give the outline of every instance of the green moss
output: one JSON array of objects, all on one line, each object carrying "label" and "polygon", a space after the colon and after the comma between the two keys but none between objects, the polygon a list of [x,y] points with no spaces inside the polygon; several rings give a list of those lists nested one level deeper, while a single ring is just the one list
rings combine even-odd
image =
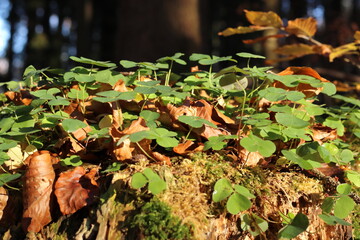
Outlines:
[{"label": "green moss", "polygon": [[161,239],[165,240],[170,239],[191,239],[191,231],[189,226],[182,224],[181,220],[178,217],[172,216],[171,211],[169,206],[155,198],[153,198],[150,202],[146,203],[141,209],[139,213],[134,216],[130,224],[134,230],[139,230],[144,237],[149,240]]}]

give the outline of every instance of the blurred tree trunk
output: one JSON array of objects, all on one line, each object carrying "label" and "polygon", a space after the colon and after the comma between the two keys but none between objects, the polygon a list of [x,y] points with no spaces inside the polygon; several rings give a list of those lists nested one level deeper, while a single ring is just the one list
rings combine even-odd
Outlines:
[{"label": "blurred tree trunk", "polygon": [[205,19],[201,17],[202,9],[199,8],[201,0],[155,0],[151,1],[135,0],[130,1],[126,0],[118,0],[117,20],[118,21],[116,42],[117,46],[116,50],[116,54],[119,59],[123,59],[147,61],[152,61],[164,56],[172,55],[176,52],[180,52],[189,53],[206,51],[208,47],[203,44],[203,36],[200,21]]},{"label": "blurred tree trunk", "polygon": [[93,1],[91,0],[77,0],[75,4],[76,6],[77,12],[75,17],[77,17],[77,55],[79,56],[90,57],[94,57],[93,54],[92,50],[93,35],[92,37],[93,29],[93,16],[94,12],[93,5]]},{"label": "blurred tree trunk", "polygon": [[13,76],[13,60],[14,54],[13,47],[14,41],[15,25],[18,20],[18,18],[16,14],[16,5],[13,5],[11,8],[10,13],[8,18],[10,25],[10,36],[7,48],[6,57],[8,61],[8,71],[5,77],[3,78],[7,81],[12,80]]},{"label": "blurred tree trunk", "polygon": [[[267,58],[268,59],[274,59],[278,58],[277,54],[273,51],[278,47],[278,39],[274,38],[271,38],[267,40],[264,45],[265,55]],[[267,0],[266,3],[266,10],[268,11],[272,11],[276,13],[279,13],[280,11],[280,4],[279,0]],[[277,34],[277,30],[268,30],[270,31],[266,31],[265,35],[273,35]]]}]

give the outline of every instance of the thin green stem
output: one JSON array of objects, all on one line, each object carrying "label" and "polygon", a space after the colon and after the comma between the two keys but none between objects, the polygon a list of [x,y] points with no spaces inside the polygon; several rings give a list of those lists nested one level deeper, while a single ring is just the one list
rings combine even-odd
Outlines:
[{"label": "thin green stem", "polygon": [[189,136],[190,136],[190,132],[191,133],[193,129],[194,128],[190,127],[189,131],[185,137],[185,141],[187,141]]},{"label": "thin green stem", "polygon": [[165,86],[169,86],[169,83],[172,70],[173,64],[173,59],[170,64],[170,67],[168,72],[166,76],[165,85]]},{"label": "thin green stem", "polygon": [[13,187],[9,185],[6,183],[4,183],[5,186],[13,190],[20,191],[20,189],[18,188]]},{"label": "thin green stem", "polygon": [[135,142],[135,143],[144,154],[146,156],[150,159],[156,162],[156,160],[149,155],[141,146],[138,142]]},{"label": "thin green stem", "polygon": [[212,63],[209,68],[209,77],[208,78],[210,88],[211,87],[215,87],[213,86],[212,71]]}]

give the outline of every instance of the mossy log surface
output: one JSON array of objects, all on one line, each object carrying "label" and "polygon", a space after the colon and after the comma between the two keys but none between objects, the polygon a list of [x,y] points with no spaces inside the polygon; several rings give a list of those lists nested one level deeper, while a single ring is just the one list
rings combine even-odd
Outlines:
[{"label": "mossy log surface", "polygon": [[[84,208],[70,216],[54,216],[54,221],[47,226],[39,233],[23,233],[19,224],[14,224],[3,229],[2,239],[50,239],[54,240],[73,239],[95,239],[99,240],[112,239],[218,239],[277,239],[277,233],[283,227],[281,214],[296,213],[300,212],[307,215],[310,224],[306,231],[299,235],[296,239],[349,239],[352,235],[352,227],[337,225],[331,226],[324,223],[318,216],[321,212],[320,203],[330,193],[321,180],[298,171],[286,169],[252,168],[244,168],[238,164],[218,154],[211,155],[197,154],[185,159],[176,159],[172,166],[163,166],[150,164],[147,160],[139,158],[139,162],[107,177],[108,181],[103,183],[104,192],[97,203]],[[240,214],[232,215],[226,211],[225,202],[215,203],[211,200],[211,196],[215,182],[221,178],[227,178],[233,183],[240,184],[248,188],[256,197],[252,202],[252,208],[246,212],[253,212],[268,222],[269,227],[267,231],[256,237],[241,229]],[[147,192],[145,188],[136,191],[130,187],[130,178],[136,172],[141,171],[146,167],[150,167],[160,175],[167,182],[167,190],[155,196]]]}]

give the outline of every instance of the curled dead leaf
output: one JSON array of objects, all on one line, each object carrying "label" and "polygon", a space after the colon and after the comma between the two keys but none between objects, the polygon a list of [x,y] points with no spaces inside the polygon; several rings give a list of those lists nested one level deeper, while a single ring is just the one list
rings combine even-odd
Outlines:
[{"label": "curled dead leaf", "polygon": [[0,221],[2,220],[5,207],[7,206],[7,203],[9,198],[7,190],[3,187],[0,187]]},{"label": "curled dead leaf", "polygon": [[259,162],[263,160],[264,158],[260,153],[256,152],[249,152],[244,148],[239,151],[239,157],[244,165],[246,166],[253,167],[259,164]]},{"label": "curled dead leaf", "polygon": [[[110,130],[110,135],[113,139],[113,149],[112,151],[115,158],[116,159],[122,161],[127,159],[131,159],[135,153],[136,148],[138,148],[138,147],[136,143],[131,142],[130,139],[122,139],[121,143],[119,143],[120,139],[124,137],[125,135],[129,135],[133,133],[141,131],[148,130],[148,128],[145,123],[144,119],[140,118],[138,119],[133,121],[130,126],[123,131],[119,131],[116,127],[112,127]],[[151,141],[151,140],[146,139],[142,139],[138,144],[146,145],[150,145]]]},{"label": "curled dead leaf", "polygon": [[337,131],[337,130],[323,125],[319,123],[316,124],[311,127],[311,128],[313,135],[312,137],[314,141],[316,141],[320,143],[321,144],[326,141],[330,141],[334,140],[338,138]]},{"label": "curled dead leaf", "polygon": [[190,153],[202,151],[204,147],[205,146],[201,143],[194,142],[190,140],[188,140],[183,143],[181,143],[177,146],[173,148],[173,151],[181,155],[186,155]]},{"label": "curled dead leaf", "polygon": [[294,20],[290,20],[288,21],[288,25],[285,29],[287,32],[296,35],[305,35],[309,37],[313,37],[317,30],[317,22],[315,18],[311,17],[308,18],[298,18]]},{"label": "curled dead leaf", "polygon": [[24,231],[38,232],[47,224],[52,220],[50,211],[51,205],[51,197],[52,189],[55,177],[55,173],[52,165],[58,162],[59,160],[57,156],[47,151],[40,151],[32,154],[24,161],[27,166],[27,169],[24,176],[23,201],[24,210],[23,215],[22,224]]},{"label": "curled dead leaf", "polygon": [[55,184],[55,194],[61,211],[63,215],[71,214],[77,211],[83,207],[89,205],[95,201],[99,193],[98,185],[95,179],[97,172],[97,168],[92,168],[88,173],[84,168],[80,166],[72,170],[65,172],[61,173],[58,179]]}]

